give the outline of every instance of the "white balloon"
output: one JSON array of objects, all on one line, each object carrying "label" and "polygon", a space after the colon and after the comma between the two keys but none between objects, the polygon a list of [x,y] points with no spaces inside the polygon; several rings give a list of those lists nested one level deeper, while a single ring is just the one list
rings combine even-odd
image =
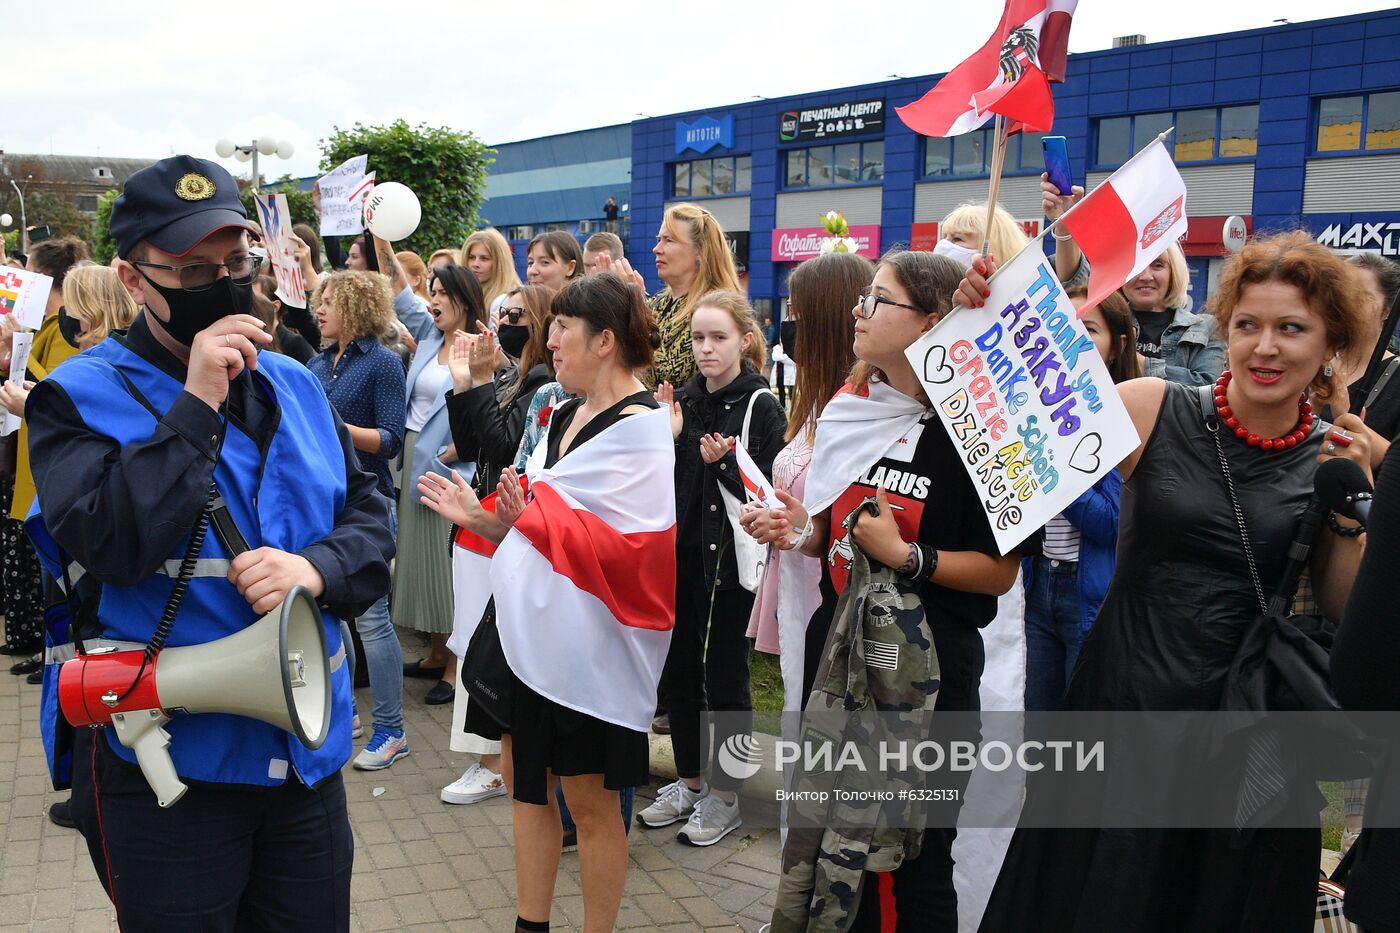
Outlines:
[{"label": "white balloon", "polygon": [[13,218],[9,213],[0,214],[0,226],[9,227],[13,222]]},{"label": "white balloon", "polygon": [[216,154],[221,158],[226,159],[231,157],[234,153],[236,147],[232,141],[226,138],[221,138],[216,142],[215,147]]},{"label": "white balloon", "polygon": [[276,140],[272,137],[263,137],[257,140],[256,145],[259,152],[265,156],[271,156],[276,152],[278,144]]},{"label": "white balloon", "polygon": [[251,158],[251,154],[248,150],[239,148],[235,151],[234,156],[237,161],[242,162],[248,162]]},{"label": "white balloon", "polygon": [[421,205],[415,193],[405,185],[395,182],[387,182],[374,186],[366,198],[364,208],[365,224],[374,235],[385,241],[393,242],[407,238],[415,232],[421,220]]},{"label": "white balloon", "polygon": [[292,142],[285,140],[281,140],[277,146],[276,153],[281,159],[291,159],[295,151]]}]

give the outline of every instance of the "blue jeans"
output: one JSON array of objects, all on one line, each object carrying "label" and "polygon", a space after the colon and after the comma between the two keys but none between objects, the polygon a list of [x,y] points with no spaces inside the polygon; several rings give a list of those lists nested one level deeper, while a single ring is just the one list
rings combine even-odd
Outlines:
[{"label": "blue jeans", "polygon": [[1025,692],[1025,707],[1028,711],[1057,709],[1073,670],[1083,639],[1080,626],[1081,610],[1077,575],[1078,563],[1073,561],[1055,561],[1037,556],[1034,565],[1031,588],[1027,594],[1026,609],[1027,674]]},{"label": "blue jeans", "polygon": [[[625,833],[630,826],[635,796],[635,787],[629,787],[619,792],[621,814]],[[565,831],[574,829],[575,825],[565,800],[561,781],[556,786],[556,798],[559,805],[563,827]]]},{"label": "blue jeans", "polygon": [[[373,699],[373,723],[376,728],[398,733],[403,732],[403,662],[401,645],[391,621],[387,594],[377,601],[362,615],[354,620],[363,645]],[[390,501],[390,531],[396,535],[396,505]],[[351,673],[353,678],[354,668],[352,664]],[[351,640],[347,637],[347,648]]]}]

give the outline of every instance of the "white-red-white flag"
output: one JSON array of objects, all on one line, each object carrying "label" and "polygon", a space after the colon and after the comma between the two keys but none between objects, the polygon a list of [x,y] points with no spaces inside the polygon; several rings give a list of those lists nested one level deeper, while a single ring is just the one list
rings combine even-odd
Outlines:
[{"label": "white-red-white flag", "polygon": [[577,447],[546,470],[535,457],[528,466],[532,499],[492,557],[490,571],[502,646],[512,670],[528,687],[560,704],[625,728],[645,732],[655,711],[657,685],[669,646],[675,615],[676,541],[674,494],[674,449],[668,409],[627,416]]},{"label": "white-red-white flag", "polygon": [[[1046,83],[1064,81],[1069,30],[1077,0],[1008,0],[996,31],[978,51],[953,69],[919,100],[895,109],[906,126],[927,137],[947,137],[969,132],[986,124],[994,112],[1001,112],[1030,129],[1049,129],[1053,122],[1053,101]],[[1012,94],[1008,85],[1018,88]]]},{"label": "white-red-white flag", "polygon": [[1094,305],[1138,274],[1176,240],[1187,232],[1186,185],[1160,138],[1140,151],[1061,218],[1060,223],[1074,238],[1091,266],[1086,307]]},{"label": "white-red-white flag", "polygon": [[[491,595],[490,565],[497,548],[495,543],[459,525],[454,534],[452,556],[454,608],[453,630],[445,646],[456,656],[462,658],[483,616]],[[484,511],[495,513],[498,493],[492,493],[480,501]],[[528,492],[528,477],[521,477],[522,487]]]}]

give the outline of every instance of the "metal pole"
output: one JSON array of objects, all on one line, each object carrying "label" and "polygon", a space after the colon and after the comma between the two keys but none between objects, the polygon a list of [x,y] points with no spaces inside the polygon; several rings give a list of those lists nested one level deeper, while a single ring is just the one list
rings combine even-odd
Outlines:
[{"label": "metal pole", "polygon": [[29,250],[28,228],[24,197],[24,193],[13,179],[9,182],[16,192],[19,198],[21,214],[21,251],[27,255]]},{"label": "metal pole", "polygon": [[255,139],[251,147],[251,156],[252,176],[251,187],[255,194],[258,190],[258,162],[259,152],[257,146],[257,140]]}]

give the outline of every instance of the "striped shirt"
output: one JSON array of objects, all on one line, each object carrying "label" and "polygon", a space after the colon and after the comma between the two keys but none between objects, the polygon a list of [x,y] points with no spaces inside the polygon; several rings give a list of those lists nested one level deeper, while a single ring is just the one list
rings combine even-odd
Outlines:
[{"label": "striped shirt", "polygon": [[1050,520],[1044,528],[1043,556],[1048,559],[1062,561],[1078,561],[1081,532],[1061,513]]}]

